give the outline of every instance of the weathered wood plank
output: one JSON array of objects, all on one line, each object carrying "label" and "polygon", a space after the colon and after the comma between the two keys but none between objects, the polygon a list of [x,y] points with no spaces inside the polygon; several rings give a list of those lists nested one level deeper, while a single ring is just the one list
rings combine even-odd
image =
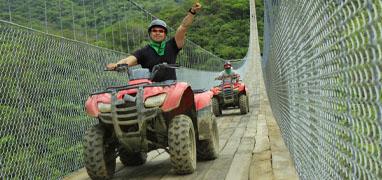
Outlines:
[{"label": "weathered wood plank", "polygon": [[115,174],[113,179],[119,180],[130,179],[137,179],[158,180],[165,174],[170,172],[171,168],[170,160],[169,159],[169,155],[166,153],[161,153],[160,155],[155,157],[155,158],[141,166],[133,167],[127,167],[120,171]]},{"label": "weathered wood plank", "polygon": [[230,167],[233,159],[233,155],[221,155],[217,161],[214,161],[213,165],[208,169],[208,172],[200,179],[207,180],[224,180]]},{"label": "weathered wood plank", "polygon": [[251,156],[253,156],[249,153],[244,153],[242,154],[236,154],[233,160],[229,170],[225,179],[230,180],[248,180],[249,176],[249,169],[251,161]]},{"label": "weathered wood plank", "polygon": [[242,137],[241,142],[235,155],[233,161],[227,174],[226,180],[227,179],[236,179],[241,180],[248,179],[250,166],[251,162],[252,153],[255,143],[255,139],[253,138],[243,138]]},{"label": "weathered wood plank", "polygon": [[271,161],[269,161],[270,157],[270,150],[268,153],[269,157],[263,157],[267,160],[259,160],[258,158],[254,158],[251,163],[249,177],[250,180],[273,180],[274,178],[272,168]]}]

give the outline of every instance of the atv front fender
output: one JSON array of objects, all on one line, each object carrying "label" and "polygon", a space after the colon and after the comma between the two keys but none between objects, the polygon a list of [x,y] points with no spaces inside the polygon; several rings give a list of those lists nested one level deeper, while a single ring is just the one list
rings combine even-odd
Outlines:
[{"label": "atv front fender", "polygon": [[238,89],[241,94],[246,94],[247,90],[246,86],[244,84],[240,84],[240,87],[239,85]]},{"label": "atv front fender", "polygon": [[214,88],[210,88],[212,89],[210,90],[213,94],[214,96],[219,94],[221,91],[220,87],[212,87]]},{"label": "atv front fender", "polygon": [[102,93],[104,94],[99,94],[90,96],[85,103],[85,106],[86,112],[89,116],[94,117],[98,117],[100,113],[98,109],[98,103],[102,103],[100,102],[107,104],[111,104],[111,94],[107,93]]},{"label": "atv front fender", "polygon": [[186,83],[184,82],[179,82],[174,85],[176,87],[171,87],[167,92],[167,96],[161,108],[163,112],[168,112],[173,110],[179,107],[182,98],[186,98],[190,100],[186,101],[188,102],[187,104],[193,103],[194,102],[189,102],[187,101],[193,101],[194,98],[192,97],[183,97],[183,94],[184,96],[186,90],[191,87]]},{"label": "atv front fender", "polygon": [[206,92],[195,94],[195,97],[194,95],[196,110],[198,111],[206,107],[207,106],[211,105],[211,101],[213,96],[213,92],[211,91],[206,91]]}]

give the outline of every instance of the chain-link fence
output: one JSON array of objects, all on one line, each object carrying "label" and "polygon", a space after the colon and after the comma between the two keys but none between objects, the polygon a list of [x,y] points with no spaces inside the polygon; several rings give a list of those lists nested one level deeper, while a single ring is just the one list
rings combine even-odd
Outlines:
[{"label": "chain-link fence", "polygon": [[[103,89],[109,85],[116,85],[126,82],[124,75],[103,71],[104,66],[108,63],[117,61],[147,43],[147,26],[154,17],[132,1],[76,0],[0,0],[0,109],[0,179],[56,179],[83,167],[82,146],[82,137],[85,130],[92,124],[96,122],[85,115],[83,107],[84,102],[90,93]],[[218,71],[222,69],[223,60],[219,58],[188,40],[178,59],[180,64],[188,69],[208,71]],[[188,79],[192,85],[195,80],[201,86],[209,87],[208,81],[200,80],[206,78],[204,73],[192,73],[193,79]],[[187,79],[187,75],[181,73],[177,76]],[[170,29],[171,35],[175,31]]]},{"label": "chain-link fence", "polygon": [[315,1],[301,0],[265,0],[265,35],[263,67],[266,79],[266,85],[273,112],[282,131],[283,136],[294,159],[299,175],[302,179],[382,179],[382,90],[381,86],[382,58],[382,0],[339,0],[329,1],[319,0]]},{"label": "chain-link fence", "polygon": [[[147,44],[149,40],[147,30],[150,21],[157,18],[131,0],[123,1],[109,0],[38,0],[34,1],[30,0],[0,0],[0,20],[13,23],[24,27],[65,38],[121,52],[131,53]],[[184,67],[210,71],[216,71],[221,68],[223,60],[189,40],[188,39],[186,45],[180,55],[178,63]],[[169,28],[169,37],[173,36],[175,32],[174,28]]]},{"label": "chain-link fence", "polygon": [[117,81],[118,77],[111,77],[115,74],[104,74],[100,66],[108,59],[113,59],[123,57],[120,53],[52,36],[7,23],[0,22],[0,49],[1,57],[0,66],[2,70],[0,77],[0,131],[1,175],[2,179],[54,179],[82,167],[82,148],[81,137],[87,127],[95,121],[86,117],[83,110],[83,103],[92,91]]}]

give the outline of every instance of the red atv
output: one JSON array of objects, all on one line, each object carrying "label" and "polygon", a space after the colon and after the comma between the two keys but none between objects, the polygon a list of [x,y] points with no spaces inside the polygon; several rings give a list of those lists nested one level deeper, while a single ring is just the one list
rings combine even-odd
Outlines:
[{"label": "red atv", "polygon": [[85,166],[89,175],[93,179],[109,179],[113,176],[116,165],[116,157],[119,156],[122,163],[126,166],[140,165],[146,163],[147,152],[160,148],[164,149],[170,154],[171,164],[177,174],[186,174],[194,172],[196,168],[196,159],[205,160],[217,159],[219,147],[217,123],[211,109],[212,91],[193,91],[188,83],[172,81],[158,82],[153,81],[170,68],[177,68],[173,65],[159,64],[153,68],[152,74],[147,68],[132,69],[125,66],[117,66],[116,71],[127,71],[129,75],[129,82],[126,86],[110,87],[104,91],[92,94],[85,103],[86,111],[88,115],[97,119],[99,123],[86,131],[84,139],[84,152]]},{"label": "red atv", "polygon": [[226,109],[229,107],[239,107],[240,109],[241,114],[245,114],[249,112],[249,102],[247,94],[247,89],[245,85],[245,84],[238,80],[235,80],[239,77],[227,77],[222,80],[221,84],[210,89],[213,93],[212,105],[215,116],[219,116],[222,115],[222,110]]}]

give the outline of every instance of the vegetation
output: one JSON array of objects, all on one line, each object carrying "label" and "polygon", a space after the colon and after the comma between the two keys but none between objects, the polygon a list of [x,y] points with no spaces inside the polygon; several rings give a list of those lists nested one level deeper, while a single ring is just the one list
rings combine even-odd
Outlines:
[{"label": "vegetation", "polygon": [[262,51],[264,39],[263,37],[264,31],[264,0],[257,0],[255,1],[256,9],[257,26],[258,30],[258,36],[260,48]]},{"label": "vegetation", "polygon": [[[19,24],[53,34],[91,43],[100,46],[126,52],[137,48],[140,44],[133,45],[134,42],[125,42],[127,38],[124,32],[126,27],[130,30],[141,31],[143,27],[147,27],[147,22],[145,18],[142,18],[142,12],[137,8],[126,7],[126,1],[115,1],[96,0],[92,1],[82,0],[55,0],[47,1],[39,0],[31,1],[28,6],[25,0],[15,0],[10,3],[6,0],[2,0],[0,7],[1,10],[0,19],[11,20]],[[196,16],[195,21],[188,33],[188,38],[200,46],[224,59],[235,59],[244,57],[246,53],[248,45],[249,29],[249,0],[206,0],[201,2],[203,6],[203,10]],[[165,20],[172,28],[177,28],[189,9],[195,1],[193,0],[158,0],[154,1],[140,0],[134,1],[155,16]],[[262,11],[262,0],[255,0],[260,14]],[[142,36],[129,41],[145,39],[145,31],[143,31]],[[262,29],[262,19],[259,15],[259,29]],[[136,19],[130,22],[129,19]]]}]

